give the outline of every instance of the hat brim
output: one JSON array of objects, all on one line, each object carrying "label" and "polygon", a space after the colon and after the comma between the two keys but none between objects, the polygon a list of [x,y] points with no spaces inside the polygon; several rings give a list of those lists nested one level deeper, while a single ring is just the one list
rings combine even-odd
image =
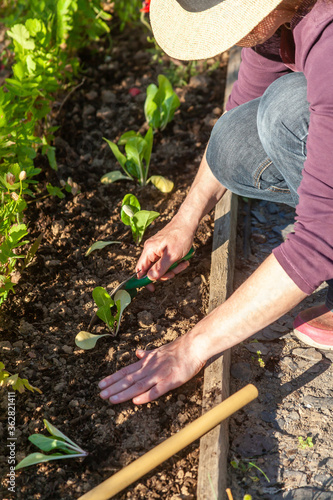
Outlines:
[{"label": "hat brim", "polygon": [[249,33],[280,4],[282,0],[223,0],[217,5],[201,12],[190,12],[182,8],[176,0],[151,0],[150,7],[150,20],[154,36],[158,45],[171,57],[181,60],[195,60],[211,58],[227,50],[232,46],[236,44]]}]

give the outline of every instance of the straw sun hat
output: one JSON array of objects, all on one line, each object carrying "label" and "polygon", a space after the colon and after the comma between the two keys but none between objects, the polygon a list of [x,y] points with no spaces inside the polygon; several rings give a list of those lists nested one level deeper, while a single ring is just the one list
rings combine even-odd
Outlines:
[{"label": "straw sun hat", "polygon": [[282,0],[151,0],[150,7],[150,21],[156,41],[169,56],[182,60],[193,60],[211,58],[228,49],[247,35],[280,4]]}]

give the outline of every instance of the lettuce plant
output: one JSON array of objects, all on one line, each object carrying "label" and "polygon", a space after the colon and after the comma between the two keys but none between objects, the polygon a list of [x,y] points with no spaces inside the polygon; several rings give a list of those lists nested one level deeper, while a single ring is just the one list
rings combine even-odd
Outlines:
[{"label": "lettuce plant", "polygon": [[[149,167],[153,143],[153,129],[150,127],[144,137],[139,133],[134,131],[128,131],[121,136],[117,144],[112,142],[107,139],[104,139],[110,147],[112,152],[124,171],[124,175],[121,171],[112,171],[106,174],[101,178],[101,182],[106,184],[121,180],[133,180],[137,179],[141,186],[145,186],[150,182],[162,192],[170,192],[173,188],[173,183],[161,176],[157,175],[148,178]],[[124,155],[120,150],[118,146],[124,146]]]},{"label": "lettuce plant", "polygon": [[141,243],[144,234],[149,225],[160,215],[158,212],[153,211],[141,210],[140,204],[138,200],[135,196],[131,194],[126,194],[122,202],[121,213],[121,220],[126,226],[130,226],[135,243],[138,245]]},{"label": "lettuce plant", "polygon": [[[117,325],[114,335],[117,335],[119,328],[122,315],[124,310],[131,302],[131,295],[125,290],[120,290],[115,294],[114,301],[112,298],[103,287],[97,287],[92,291],[93,298],[98,308],[96,314],[107,326],[111,333],[113,334],[115,324]],[[85,350],[91,349],[95,347],[97,340],[105,336],[112,335],[108,334],[95,335],[86,331],[80,331],[75,338],[75,342],[78,347]],[[116,313],[114,314],[111,309],[116,307]]]},{"label": "lettuce plant", "polygon": [[41,434],[32,434],[28,439],[37,447],[44,452],[57,451],[49,455],[38,452],[32,453],[19,462],[15,468],[16,470],[19,469],[40,463],[53,460],[80,457],[84,457],[88,455],[87,453],[58,429],[45,419],[43,420],[44,424],[50,435],[51,436],[45,436]]},{"label": "lettuce plant", "polygon": [[147,89],[147,95],[144,107],[145,116],[148,123],[154,130],[164,130],[168,123],[173,119],[175,111],[180,107],[180,100],[174,91],[170,82],[164,75],[158,75],[158,87],[154,84],[150,84]]}]

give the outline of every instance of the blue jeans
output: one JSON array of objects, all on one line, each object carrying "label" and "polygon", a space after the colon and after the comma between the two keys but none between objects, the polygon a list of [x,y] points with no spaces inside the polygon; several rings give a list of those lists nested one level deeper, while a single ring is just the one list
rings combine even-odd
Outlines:
[{"label": "blue jeans", "polygon": [[[271,84],[262,96],[231,110],[220,118],[213,129],[206,154],[208,165],[217,179],[231,191],[241,196],[283,203],[295,208],[298,203],[297,191],[302,178],[302,171],[306,157],[306,145],[310,115],[307,99],[307,84],[303,73],[291,73],[281,77]],[[333,311],[333,279],[327,281],[329,286],[326,302],[327,307]]]}]

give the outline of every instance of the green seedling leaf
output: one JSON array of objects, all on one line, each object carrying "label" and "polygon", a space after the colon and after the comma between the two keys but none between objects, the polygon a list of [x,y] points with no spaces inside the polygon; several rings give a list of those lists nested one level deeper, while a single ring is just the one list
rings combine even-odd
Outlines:
[{"label": "green seedling leaf", "polygon": [[78,451],[77,447],[75,447],[66,442],[62,440],[55,439],[54,437],[46,436],[39,434],[32,434],[28,439],[37,447],[43,451],[47,452],[52,451],[56,449],[60,449],[69,454],[73,454],[74,451]]},{"label": "green seedling leaf", "polygon": [[64,455],[60,453],[56,453],[51,455],[45,455],[41,453],[38,452],[30,454],[21,461],[19,463],[15,468],[15,470],[16,470],[33,465],[44,462],[47,462],[53,460],[69,458],[81,457],[86,456],[86,453],[68,454]]},{"label": "green seedling leaf", "polygon": [[162,176],[158,175],[153,175],[155,176],[151,176],[148,180],[148,182],[150,182],[158,189],[162,192],[164,193],[168,193],[172,191],[175,184],[171,181]]},{"label": "green seedling leaf", "polygon": [[118,141],[118,145],[125,145],[130,138],[141,136],[139,132],[132,131],[128,131],[123,134],[122,135]]},{"label": "green seedling leaf", "polygon": [[30,40],[30,36],[29,32],[23,24],[15,24],[10,31],[7,31],[7,34],[17,42],[23,49],[30,50],[34,50],[35,46],[34,41]]},{"label": "green seedling leaf", "polygon": [[44,424],[46,428],[51,435],[56,437],[67,442],[68,443],[74,446],[82,451],[80,447],[69,438],[56,427],[47,420],[45,419],[43,419]]},{"label": "green seedling leaf", "polygon": [[138,200],[135,196],[131,194],[126,194],[122,201],[121,215],[121,219],[124,224],[128,226],[131,224],[131,219],[135,213],[137,213],[141,208],[140,204]]},{"label": "green seedling leaf", "polygon": [[80,348],[86,350],[93,349],[99,339],[105,336],[109,336],[112,334],[106,334],[96,335],[89,333],[91,332],[84,331],[80,331],[77,335],[75,339],[75,344]]},{"label": "green seedling leaf", "polygon": [[136,244],[140,244],[142,240],[144,234],[149,225],[160,215],[158,212],[152,211],[143,210],[136,213],[131,220],[131,226],[133,233],[135,229],[136,237]]},{"label": "green seedling leaf", "polygon": [[114,304],[114,302],[110,296],[103,287],[97,287],[93,290],[92,295],[94,300],[96,304],[99,308],[105,306],[112,307]]},{"label": "green seedling leaf", "polygon": [[90,255],[93,251],[102,249],[109,245],[114,244],[121,244],[121,242],[117,241],[104,241],[100,240],[91,245],[85,254],[85,256],[86,256]]},{"label": "green seedling leaf", "polygon": [[114,155],[119,163],[122,167],[125,170],[126,158],[120,151],[117,145],[111,141],[105,138],[103,138],[107,143],[110,147]]},{"label": "green seedling leaf", "polygon": [[101,181],[101,183],[106,184],[110,184],[117,181],[122,180],[128,180],[133,178],[128,175],[125,175],[123,174],[119,171],[112,171],[102,176]]},{"label": "green seedling leaf", "polygon": [[93,291],[92,295],[95,302],[98,307],[98,309],[96,313],[99,318],[106,323],[110,330],[111,330],[114,324],[115,320],[111,312],[111,308],[114,304],[114,302],[110,296],[107,292],[103,287],[96,287]]},{"label": "green seedling leaf", "polygon": [[118,332],[121,319],[124,310],[131,302],[131,297],[129,293],[125,290],[119,290],[115,295],[115,303],[117,307],[117,317],[116,315],[117,322],[117,326],[115,334],[116,336]]}]

